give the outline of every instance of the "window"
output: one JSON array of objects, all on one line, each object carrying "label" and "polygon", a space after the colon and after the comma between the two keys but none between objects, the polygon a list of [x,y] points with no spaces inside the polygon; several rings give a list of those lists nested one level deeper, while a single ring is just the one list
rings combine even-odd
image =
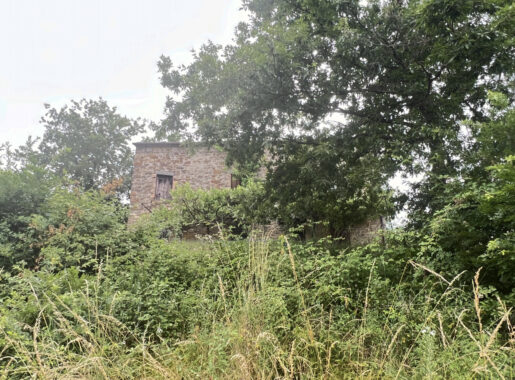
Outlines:
[{"label": "window", "polygon": [[172,190],[173,184],[173,176],[169,175],[164,175],[158,174],[157,177],[156,183],[155,198],[156,200],[163,199],[171,199],[171,196],[170,191]]},{"label": "window", "polygon": [[234,189],[241,185],[241,178],[239,176],[232,174],[231,175],[231,189]]}]

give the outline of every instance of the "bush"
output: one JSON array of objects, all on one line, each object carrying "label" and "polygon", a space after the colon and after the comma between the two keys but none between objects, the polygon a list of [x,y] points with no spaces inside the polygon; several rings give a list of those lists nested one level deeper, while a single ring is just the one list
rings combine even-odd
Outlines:
[{"label": "bush", "polygon": [[36,167],[28,167],[20,171],[0,170],[0,269],[9,270],[15,265],[22,265],[35,266],[39,251],[33,244],[35,238],[29,228],[32,215],[40,213],[51,193],[53,186],[53,181],[45,171]]},{"label": "bush", "polygon": [[40,249],[40,262],[51,270],[58,270],[73,266],[78,267],[82,271],[94,272],[101,261],[106,261],[108,257],[113,257],[127,253],[134,245],[126,228],[126,223],[128,210],[127,206],[121,205],[117,200],[97,191],[84,192],[76,188],[58,190],[48,201],[42,214],[33,216],[31,223],[31,228],[38,237],[37,243]]},{"label": "bush", "polygon": [[174,237],[180,237],[188,230],[200,230],[204,228],[207,234],[215,233],[222,230],[231,234],[245,236],[258,225],[267,224],[274,219],[274,214],[263,207],[264,191],[262,184],[257,182],[249,181],[246,186],[240,186],[235,189],[227,189],[193,190],[189,184],[178,186],[173,191],[171,200],[164,203],[160,207],[153,210],[151,216],[143,217],[138,227],[155,235],[159,234]]},{"label": "bush", "polygon": [[515,270],[515,172],[514,157],[510,156],[503,163],[490,167],[491,181],[481,186],[474,184],[455,196],[452,202],[436,214],[430,225],[430,232],[424,239],[428,248],[425,252],[427,257],[433,256],[433,261],[438,264],[437,270],[456,274],[464,270],[474,273],[479,267],[483,267],[481,274],[481,281],[486,285],[492,286],[504,295],[512,294],[512,300],[515,301],[515,278],[513,274]]}]

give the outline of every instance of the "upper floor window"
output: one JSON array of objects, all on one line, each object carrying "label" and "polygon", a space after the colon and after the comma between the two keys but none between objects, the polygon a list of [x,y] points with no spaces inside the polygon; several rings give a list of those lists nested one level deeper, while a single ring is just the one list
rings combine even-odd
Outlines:
[{"label": "upper floor window", "polygon": [[170,193],[173,187],[173,176],[169,175],[165,175],[159,174],[157,176],[156,183],[155,198],[156,200],[163,199],[171,199],[171,193]]}]

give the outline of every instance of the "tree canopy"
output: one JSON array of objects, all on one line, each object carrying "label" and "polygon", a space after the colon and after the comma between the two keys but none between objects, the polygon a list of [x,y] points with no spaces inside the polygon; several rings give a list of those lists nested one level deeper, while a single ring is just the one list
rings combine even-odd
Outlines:
[{"label": "tree canopy", "polygon": [[488,121],[487,93],[491,89],[510,95],[515,60],[513,39],[515,20],[514,9],[510,1],[444,0],[380,1],[246,0],[243,5],[250,15],[249,21],[238,25],[233,44],[222,46],[208,43],[195,53],[193,62],[186,66],[176,66],[164,55],[159,62],[162,84],[172,92],[166,105],[167,117],[156,127],[156,136],[194,140],[221,145],[229,152],[229,162],[235,161],[243,168],[253,167],[266,151],[273,157],[274,165],[270,172],[271,193],[286,207],[293,198],[301,201],[293,214],[311,213],[319,207],[304,201],[318,197],[325,204],[352,199],[352,204],[339,209],[338,214],[354,216],[353,206],[360,210],[375,209],[388,180],[399,170],[409,174],[424,173],[424,179],[410,196],[410,205],[414,215],[429,214],[442,207],[439,197],[448,178],[460,175],[464,150],[461,120]]},{"label": "tree canopy", "polygon": [[[130,188],[130,178],[132,170],[132,150],[130,146],[132,138],[143,131],[144,125],[139,119],[133,120],[120,115],[115,107],[110,107],[104,99],[88,100],[82,99],[58,109],[47,106],[47,111],[40,121],[45,129],[44,135],[38,146],[36,152],[28,147],[22,155],[27,158],[31,156],[38,163],[57,175],[68,176],[79,183],[84,190],[97,189],[116,181],[120,184],[120,193],[127,193]],[[29,142],[32,146],[37,144]]]}]

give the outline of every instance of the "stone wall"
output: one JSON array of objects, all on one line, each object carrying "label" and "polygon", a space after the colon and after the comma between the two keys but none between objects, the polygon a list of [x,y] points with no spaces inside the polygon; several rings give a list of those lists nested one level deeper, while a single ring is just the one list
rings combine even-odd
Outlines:
[{"label": "stone wall", "polygon": [[330,229],[325,224],[318,223],[304,227],[304,235],[307,240],[323,238],[332,235],[335,237],[339,237],[344,238],[345,242],[350,246],[355,246],[364,245],[372,242],[380,235],[380,231],[385,228],[383,219],[380,215],[379,217],[374,217],[361,223],[355,224],[340,231],[331,233]]},{"label": "stone wall", "polygon": [[231,188],[231,173],[225,164],[226,154],[214,148],[209,149],[204,147],[189,148],[177,143],[135,143],[136,151],[134,159],[134,166],[130,199],[130,211],[129,224],[134,223],[141,215],[149,212],[159,201],[155,199],[155,194],[157,179],[157,175],[173,175],[173,187],[182,184],[189,183],[194,189]]},{"label": "stone wall", "polygon": [[376,217],[368,220],[362,223],[349,228],[348,231],[349,240],[350,245],[354,246],[358,245],[362,245],[370,243],[378,236],[379,232],[385,228],[384,226],[383,217]]}]

